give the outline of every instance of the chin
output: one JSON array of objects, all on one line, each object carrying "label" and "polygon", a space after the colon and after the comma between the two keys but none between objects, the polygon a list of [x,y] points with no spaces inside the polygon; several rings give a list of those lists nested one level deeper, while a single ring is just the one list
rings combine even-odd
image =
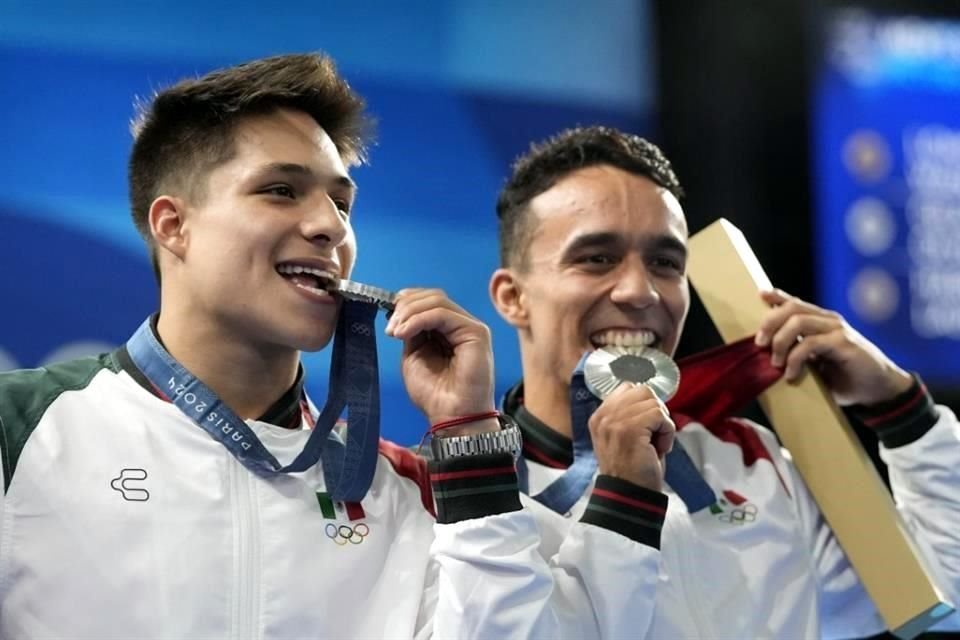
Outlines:
[{"label": "chin", "polygon": [[279,343],[303,352],[315,352],[323,349],[330,344],[335,334],[336,326],[335,320],[331,321],[305,318],[292,323],[288,323],[284,326],[274,326],[275,336],[274,342]]},{"label": "chin", "polygon": [[301,335],[294,346],[299,350],[305,352],[314,352],[322,350],[330,344],[334,335],[332,331],[322,333],[318,332],[312,335]]}]

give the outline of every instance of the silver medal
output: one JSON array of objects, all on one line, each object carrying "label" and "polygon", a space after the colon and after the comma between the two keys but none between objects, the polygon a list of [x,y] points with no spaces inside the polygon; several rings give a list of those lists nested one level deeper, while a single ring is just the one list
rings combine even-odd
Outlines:
[{"label": "silver medal", "polygon": [[394,310],[396,303],[396,294],[388,290],[381,288],[345,279],[340,279],[331,291],[336,293],[346,299],[356,301],[375,304],[381,308],[389,312]]},{"label": "silver medal", "polygon": [[596,350],[589,355],[584,365],[584,378],[587,388],[600,399],[604,399],[624,382],[647,385],[662,402],[667,402],[675,393],[679,384],[680,374],[679,369],[670,357],[658,350],[647,347],[631,347],[607,346]]}]

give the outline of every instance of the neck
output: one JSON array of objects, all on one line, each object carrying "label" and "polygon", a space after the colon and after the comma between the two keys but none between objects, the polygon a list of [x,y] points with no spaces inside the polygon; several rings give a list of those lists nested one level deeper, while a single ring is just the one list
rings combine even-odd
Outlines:
[{"label": "neck", "polygon": [[211,389],[229,407],[242,419],[256,419],[262,415],[295,383],[299,364],[299,352],[288,348],[266,347],[233,336],[218,326],[205,325],[192,319],[182,322],[175,314],[164,311],[157,322],[157,333],[166,350],[189,371]]},{"label": "neck", "polygon": [[569,385],[545,376],[532,375],[528,377],[525,373],[523,384],[523,403],[525,408],[538,419],[553,430],[572,439],[572,429],[570,413],[569,390]]}]

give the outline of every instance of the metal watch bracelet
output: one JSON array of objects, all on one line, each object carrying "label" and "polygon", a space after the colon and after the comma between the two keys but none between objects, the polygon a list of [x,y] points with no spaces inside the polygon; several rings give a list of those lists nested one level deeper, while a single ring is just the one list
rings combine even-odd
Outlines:
[{"label": "metal watch bracelet", "polygon": [[434,436],[430,442],[432,458],[437,461],[460,457],[490,454],[510,453],[515,460],[519,458],[522,447],[522,440],[520,430],[512,418],[501,414],[498,418],[501,425],[501,431],[487,432],[462,436]]}]

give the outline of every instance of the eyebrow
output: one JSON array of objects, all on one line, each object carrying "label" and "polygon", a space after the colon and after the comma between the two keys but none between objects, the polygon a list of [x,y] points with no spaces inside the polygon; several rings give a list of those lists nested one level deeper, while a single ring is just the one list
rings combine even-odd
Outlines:
[{"label": "eyebrow", "polygon": [[[596,232],[581,235],[575,238],[564,251],[564,256],[569,256],[590,247],[608,247],[621,245],[625,242],[622,234],[611,232]],[[687,246],[675,237],[667,234],[659,234],[644,240],[644,248],[648,250],[664,250],[678,253],[685,257],[688,253]]]},{"label": "eyebrow", "polygon": [[[308,166],[296,163],[275,162],[264,165],[257,170],[255,175],[258,177],[276,173],[280,173],[308,178],[315,181],[319,181],[317,174]],[[358,190],[357,184],[348,176],[344,175],[338,175],[333,178],[333,182],[340,186],[350,189],[355,194]]]},{"label": "eyebrow", "polygon": [[651,239],[648,245],[651,249],[670,251],[678,253],[685,257],[688,255],[688,248],[686,244],[679,240],[675,236],[664,234],[660,234]]}]

